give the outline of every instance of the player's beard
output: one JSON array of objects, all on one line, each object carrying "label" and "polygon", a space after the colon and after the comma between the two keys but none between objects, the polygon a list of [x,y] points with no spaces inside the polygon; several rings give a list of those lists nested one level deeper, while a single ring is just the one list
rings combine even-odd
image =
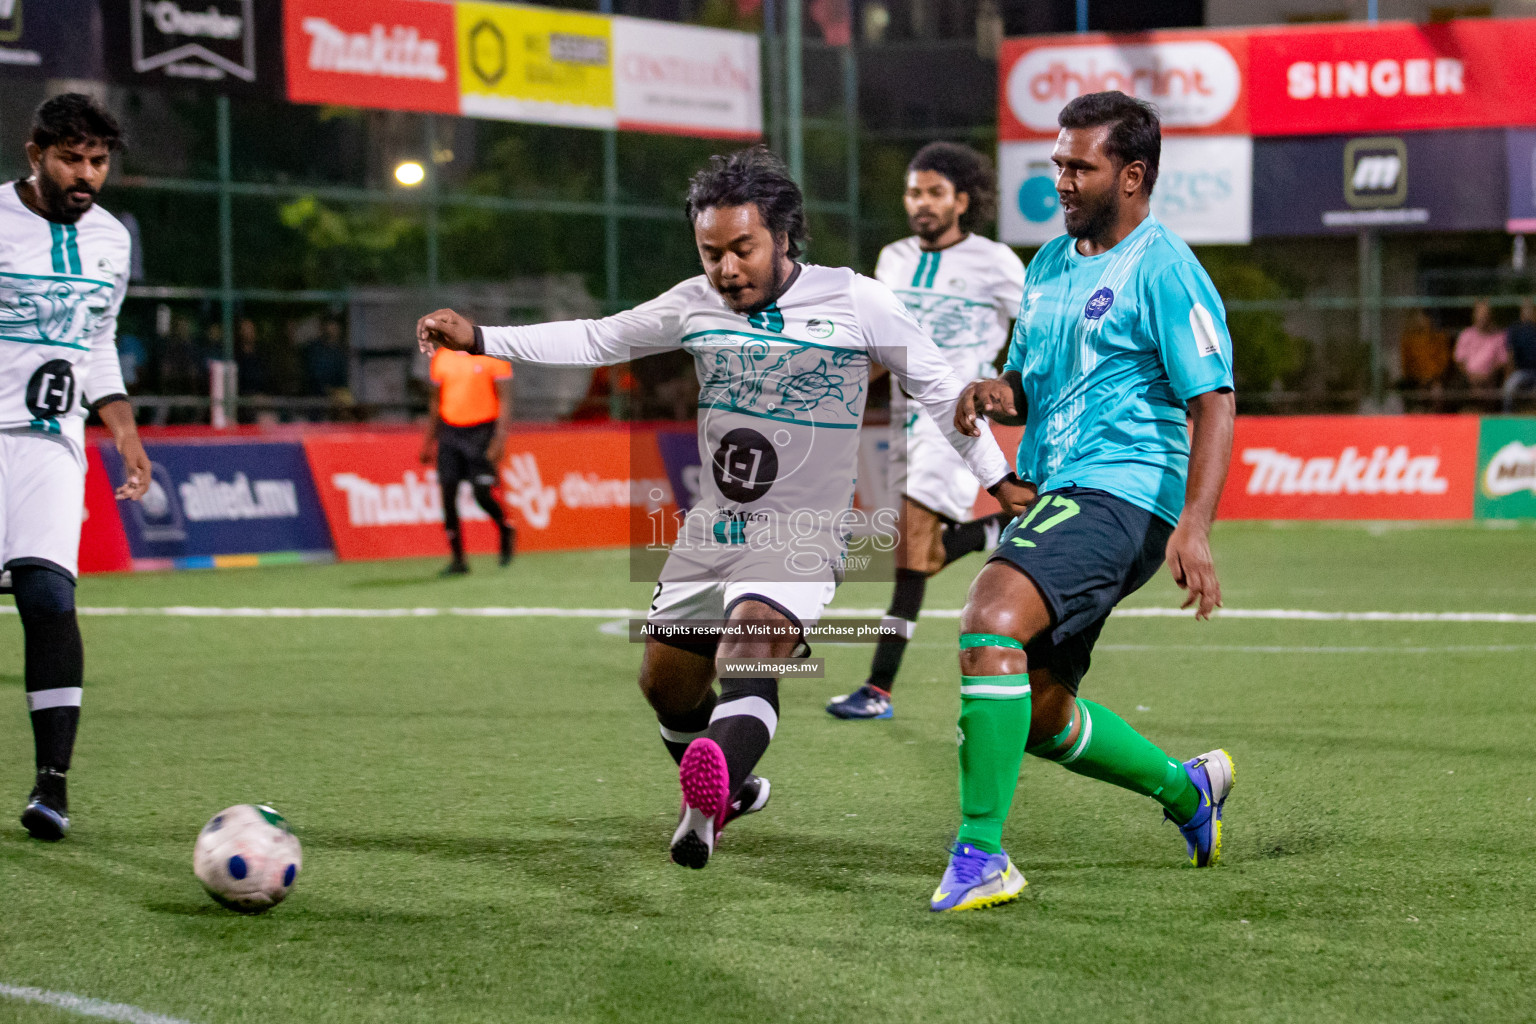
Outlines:
[{"label": "player's beard", "polygon": [[1097,239],[1107,235],[1118,218],[1120,210],[1120,196],[1115,190],[1109,190],[1097,199],[1090,199],[1079,192],[1076,198],[1076,209],[1065,214],[1065,225],[1067,233],[1075,239]]},{"label": "player's beard", "polygon": [[932,244],[947,233],[955,224],[958,218],[952,215],[947,218],[934,214],[931,218],[921,220],[914,217],[909,217],[909,226],[920,240],[927,244]]},{"label": "player's beard", "polygon": [[[62,184],[51,177],[44,171],[40,170],[32,179],[40,204],[50,213],[50,218],[62,223],[74,223],[86,214],[97,199],[97,191],[79,182],[73,182],[68,185]],[[71,195],[71,188],[88,192],[88,197],[82,202]]]},{"label": "player's beard", "polygon": [[763,299],[751,306],[738,308],[730,300],[730,295],[725,295],[727,304],[731,306],[734,312],[746,316],[752,316],[772,306],[782,294],[785,286],[786,276],[783,269],[783,261],[775,257],[772,265],[771,278]]}]

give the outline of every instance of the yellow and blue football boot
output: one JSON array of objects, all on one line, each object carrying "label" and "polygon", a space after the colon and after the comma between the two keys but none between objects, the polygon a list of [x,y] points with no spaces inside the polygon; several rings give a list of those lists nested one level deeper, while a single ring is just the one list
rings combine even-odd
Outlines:
[{"label": "yellow and blue football boot", "polygon": [[1006,852],[992,854],[969,845],[957,843],[951,850],[951,858],[942,879],[931,900],[931,911],[938,912],[973,910],[1002,904],[1015,900],[1027,883],[1022,873],[1012,863]]},{"label": "yellow and blue football boot", "polygon": [[1221,858],[1222,818],[1224,802],[1231,790],[1234,778],[1234,766],[1231,758],[1225,750],[1218,748],[1183,763],[1187,774],[1201,795],[1201,805],[1193,819],[1178,827],[1186,841],[1190,863],[1196,867],[1215,866]]}]

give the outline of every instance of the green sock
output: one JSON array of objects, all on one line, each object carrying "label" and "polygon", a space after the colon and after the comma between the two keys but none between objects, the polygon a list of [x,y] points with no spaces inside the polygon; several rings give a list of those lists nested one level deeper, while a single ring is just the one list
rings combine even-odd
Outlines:
[{"label": "green sock", "polygon": [[[962,676],[959,731],[960,799],[963,820],[957,840],[991,853],[1001,852],[1001,836],[1018,778],[1028,731],[1031,709],[1030,690],[1027,673],[988,676]],[[994,646],[1017,646],[1016,640],[1004,645],[986,634],[964,635],[961,648],[985,644],[966,641],[980,637]]]},{"label": "green sock", "polygon": [[1181,763],[1143,737],[1112,711],[1094,702],[1078,699],[1077,705],[1082,721],[1077,741],[1068,748],[1060,747],[1066,736],[1061,735],[1029,752],[1059,764],[1075,773],[1104,781],[1152,798],[1161,804],[1178,823],[1188,822],[1200,808],[1200,795]]}]

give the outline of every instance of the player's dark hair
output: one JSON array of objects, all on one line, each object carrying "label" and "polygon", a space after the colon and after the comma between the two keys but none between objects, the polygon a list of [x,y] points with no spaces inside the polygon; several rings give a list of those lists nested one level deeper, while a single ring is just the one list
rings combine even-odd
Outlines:
[{"label": "player's dark hair", "polygon": [[35,111],[31,132],[31,141],[44,150],[59,142],[70,143],[98,140],[114,152],[121,147],[123,140],[121,126],[115,117],[95,99],[82,93],[63,93],[45,101]]},{"label": "player's dark hair", "polygon": [[704,209],[752,204],[756,206],[764,223],[775,236],[785,235],[788,242],[788,257],[798,259],[808,238],[802,193],[782,161],[765,147],[758,145],[729,154],[711,156],[708,166],[695,173],[690,180],[685,209],[691,224]]},{"label": "player's dark hair", "polygon": [[908,164],[907,172],[932,171],[948,179],[957,193],[966,193],[969,198],[968,210],[959,217],[960,229],[969,232],[992,219],[995,210],[996,194],[996,176],[991,163],[986,157],[965,145],[943,141],[930,143],[921,148]]},{"label": "player's dark hair", "polygon": [[1070,101],[1058,114],[1058,123],[1062,128],[1075,129],[1111,126],[1105,150],[1123,166],[1140,160],[1145,166],[1144,187],[1146,194],[1151,195],[1158,176],[1161,140],[1159,115],[1151,104],[1117,91],[1106,91],[1081,95]]}]

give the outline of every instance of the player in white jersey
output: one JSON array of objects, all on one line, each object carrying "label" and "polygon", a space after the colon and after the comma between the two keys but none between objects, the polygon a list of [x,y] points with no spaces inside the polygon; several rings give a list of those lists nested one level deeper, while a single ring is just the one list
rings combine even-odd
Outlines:
[{"label": "player in white jersey", "polygon": [[129,235],[117,220],[94,204],[121,136],[116,120],[90,97],[65,93],[39,106],[26,150],[32,173],[26,180],[0,185],[0,564],[4,571],[0,584],[13,593],[25,636],[25,689],[34,734],[37,778],[21,821],[36,839],[61,840],[69,828],[65,775],[71,763],[82,695],[83,654],[74,601],[85,479],[84,422],[88,409],[96,409],[112,433],[130,475],[116,496],[140,499],[150,482],[150,462],[139,440],[121,374],[115,343],[116,318],[126,289],[130,263]]},{"label": "player in white jersey", "polygon": [[[1022,298],[1024,265],[1011,248],[974,233],[974,228],[990,218],[997,186],[989,161],[968,147],[939,141],[923,147],[908,165],[904,203],[913,235],[886,246],[880,253],[874,276],[897,294],[963,380],[991,378]],[[1007,514],[970,519],[979,484],[933,417],[893,386],[891,464],[893,487],[901,497],[895,585],[867,680],[858,690],[831,698],[827,712],[842,719],[887,719],[893,716],[891,690],[922,605],[927,579],[952,561],[995,545]]]},{"label": "player in white jersey", "polygon": [[705,273],[628,312],[602,319],[516,327],[476,327],[449,309],[423,316],[417,329],[424,348],[437,344],[518,360],[561,365],[609,365],[680,347],[694,355],[701,384],[699,422],[702,494],[685,518],[662,570],[649,615],[640,686],[657,714],[663,740],[678,764],[684,804],[670,848],[673,861],[696,869],[706,865],[719,830],[733,816],[759,809],[768,796],[767,782],[751,774],[777,728],[777,675],[723,676],[718,698],[711,687],[719,659],[786,658],[803,649],[804,627],[817,621],[835,589],[850,522],[858,436],[872,361],[887,366],[914,399],[932,412],[973,470],[1006,507],[1022,508],[1034,495],[1011,476],[991,436],[964,437],[952,425],[952,410],[964,385],[889,288],[853,272],[797,263],[805,233],[802,193],[776,158],[760,147],[716,158],[691,180],[687,209]]}]

